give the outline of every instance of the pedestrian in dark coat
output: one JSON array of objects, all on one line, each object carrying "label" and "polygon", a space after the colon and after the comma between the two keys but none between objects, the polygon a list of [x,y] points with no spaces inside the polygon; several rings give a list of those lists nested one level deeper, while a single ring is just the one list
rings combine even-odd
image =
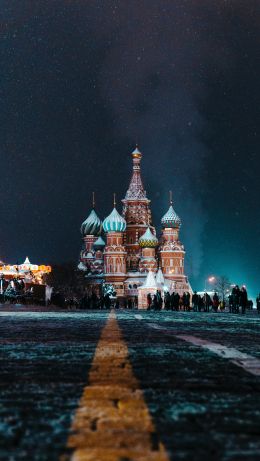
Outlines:
[{"label": "pedestrian in dark coat", "polygon": [[109,294],[107,293],[104,297],[104,303],[105,309],[110,309],[111,305],[111,300]]},{"label": "pedestrian in dark coat", "polygon": [[150,293],[148,293],[147,298],[147,309],[149,310],[151,309],[152,301],[152,297]]},{"label": "pedestrian in dark coat", "polygon": [[239,313],[240,297],[240,290],[237,284],[232,290],[232,294],[233,310],[235,313]]},{"label": "pedestrian in dark coat", "polygon": [[165,309],[168,310],[171,308],[171,297],[169,292],[166,292],[165,294],[164,301]]},{"label": "pedestrian in dark coat", "polygon": [[213,298],[213,306],[214,312],[217,312],[219,305],[219,298],[216,292],[215,291]]},{"label": "pedestrian in dark coat", "polygon": [[185,311],[189,311],[190,309],[190,294],[189,292],[185,293],[184,291],[183,296],[183,303],[184,309]]},{"label": "pedestrian in dark coat", "polygon": [[242,308],[242,314],[245,314],[248,301],[247,291],[245,287],[242,287],[240,294],[240,304]]},{"label": "pedestrian in dark coat", "polygon": [[198,304],[198,309],[200,313],[203,308],[205,310],[204,300],[202,296],[199,295]]},{"label": "pedestrian in dark coat", "polygon": [[260,292],[257,298],[256,297],[256,301],[257,311],[259,315],[260,313]]},{"label": "pedestrian in dark coat", "polygon": [[163,301],[161,294],[159,290],[158,289],[156,294],[157,300],[158,310],[161,310],[162,309]]},{"label": "pedestrian in dark coat", "polygon": [[199,300],[199,296],[196,291],[195,291],[192,297],[192,306],[194,311],[197,312],[198,310]]},{"label": "pedestrian in dark coat", "polygon": [[173,299],[174,306],[174,310],[176,311],[180,310],[179,309],[180,295],[177,293],[175,293],[174,296],[174,301]]},{"label": "pedestrian in dark coat", "polygon": [[157,294],[154,294],[153,299],[153,305],[152,303],[154,310],[158,310],[158,303]]},{"label": "pedestrian in dark coat", "polygon": [[208,293],[205,293],[204,296],[204,308],[205,312],[209,312],[209,309],[212,304],[212,301]]},{"label": "pedestrian in dark coat", "polygon": [[175,294],[173,291],[171,295],[170,294],[171,299],[170,302],[170,306],[171,310],[174,310],[174,298]]}]

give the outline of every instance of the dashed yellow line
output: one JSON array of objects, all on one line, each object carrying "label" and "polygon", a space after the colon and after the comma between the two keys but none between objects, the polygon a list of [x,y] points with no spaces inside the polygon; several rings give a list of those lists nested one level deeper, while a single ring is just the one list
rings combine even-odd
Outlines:
[{"label": "dashed yellow line", "polygon": [[128,349],[122,335],[114,313],[112,312],[109,316],[107,323],[102,332],[100,340],[97,346],[89,376],[88,384],[85,388],[75,415],[67,445],[72,450],[71,461],[170,461],[167,453],[162,443],[158,441],[153,422],[138,381],[135,377],[128,356]]}]

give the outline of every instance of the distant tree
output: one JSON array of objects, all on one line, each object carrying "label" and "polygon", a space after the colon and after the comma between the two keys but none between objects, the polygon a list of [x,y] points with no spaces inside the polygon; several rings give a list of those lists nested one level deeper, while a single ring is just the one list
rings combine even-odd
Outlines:
[{"label": "distant tree", "polygon": [[53,287],[57,291],[64,293],[65,295],[73,293],[77,293],[81,291],[82,285],[84,285],[84,276],[83,272],[78,270],[74,262],[63,262],[65,263],[56,264],[52,265],[52,272],[45,276],[45,283]]},{"label": "distant tree", "polygon": [[231,283],[228,277],[224,275],[222,275],[218,277],[217,276],[214,288],[222,297],[223,301],[225,299],[227,291],[230,290],[231,284]]}]

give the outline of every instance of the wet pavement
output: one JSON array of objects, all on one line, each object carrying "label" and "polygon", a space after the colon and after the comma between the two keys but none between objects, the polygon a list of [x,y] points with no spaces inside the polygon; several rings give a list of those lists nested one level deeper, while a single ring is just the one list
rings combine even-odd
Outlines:
[{"label": "wet pavement", "polygon": [[115,312],[115,318],[111,320],[108,312],[19,312],[17,308],[14,312],[0,312],[0,460],[68,460],[104,461],[219,460],[235,461],[260,459],[260,318],[256,314],[240,315],[203,313],[123,311]]}]

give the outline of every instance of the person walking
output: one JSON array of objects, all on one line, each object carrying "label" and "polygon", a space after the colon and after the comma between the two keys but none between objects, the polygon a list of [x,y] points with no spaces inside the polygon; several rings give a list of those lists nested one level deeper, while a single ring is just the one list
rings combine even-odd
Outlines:
[{"label": "person walking", "polygon": [[204,310],[205,312],[209,312],[209,308],[212,304],[212,301],[208,293],[205,293],[204,296]]},{"label": "person walking", "polygon": [[161,293],[158,289],[156,294],[157,300],[158,310],[161,310],[162,309],[163,301],[161,294]]},{"label": "person walking", "polygon": [[198,295],[198,311],[201,312],[203,308],[204,311],[204,301],[202,296],[200,295]]},{"label": "person walking", "polygon": [[258,296],[256,299],[256,305],[258,314],[260,314],[260,292]]},{"label": "person walking", "polygon": [[199,300],[199,296],[196,291],[195,291],[192,296],[192,307],[194,312],[197,312],[198,310]]},{"label": "person walking", "polygon": [[215,313],[216,311],[217,313],[218,309],[220,303],[219,302],[219,298],[216,292],[215,291],[213,298],[213,309]]},{"label": "person walking", "polygon": [[166,310],[169,310],[171,307],[171,297],[169,292],[166,292],[165,294],[164,301],[164,305]]},{"label": "person walking", "polygon": [[177,293],[175,293],[174,296],[173,302],[174,310],[177,311],[179,310],[180,299],[180,295]]},{"label": "person walking", "polygon": [[109,294],[107,293],[104,297],[104,303],[105,309],[110,309],[111,305],[111,300]]},{"label": "person walking", "polygon": [[133,305],[132,307],[132,300],[130,297],[128,300],[127,306],[128,304],[128,309],[132,309]]},{"label": "person walking", "polygon": [[169,296],[171,297],[170,302],[170,306],[171,310],[174,310],[174,300],[175,292],[171,292],[173,293]]},{"label": "person walking", "polygon": [[242,310],[242,314],[245,314],[248,301],[247,291],[245,287],[243,286],[240,293],[240,303]]},{"label": "person walking", "polygon": [[236,285],[232,290],[232,295],[233,311],[238,314],[239,312],[240,298],[240,294],[241,296],[240,290],[238,285]]},{"label": "person walking", "polygon": [[152,301],[152,297],[150,293],[148,293],[147,296],[147,310],[150,310],[151,309]]}]

